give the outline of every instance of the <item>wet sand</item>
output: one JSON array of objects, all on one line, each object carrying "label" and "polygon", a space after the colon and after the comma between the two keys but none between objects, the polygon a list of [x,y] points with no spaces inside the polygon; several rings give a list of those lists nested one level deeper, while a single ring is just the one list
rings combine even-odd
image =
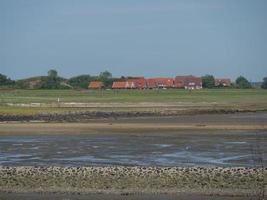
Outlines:
[{"label": "wet sand", "polygon": [[89,121],[81,123],[79,122],[60,122],[62,123],[54,122],[45,123],[44,121],[30,121],[0,122],[0,135],[21,134],[49,134],[54,131],[58,134],[80,134],[85,133],[87,134],[99,132],[122,133],[129,133],[133,132],[135,133],[158,132],[186,130],[249,130],[253,131],[258,130],[267,130],[267,112],[258,112],[256,113],[246,113],[224,114],[213,114],[191,115],[181,115],[169,117],[164,116],[158,117],[154,116],[150,117],[140,117],[118,118],[108,118],[90,119]]},{"label": "wet sand", "polygon": [[267,131],[267,125],[249,125],[251,124],[243,125],[214,124],[192,124],[162,123],[36,123],[32,122],[30,123],[4,123],[0,124],[0,135],[8,135],[31,134],[36,134],[34,135],[43,134],[49,134],[53,133],[60,134],[86,134],[103,133],[101,132],[110,133],[136,133],[145,134],[149,132],[164,132],[169,131],[176,132],[180,130],[249,130],[254,131],[258,130]]}]

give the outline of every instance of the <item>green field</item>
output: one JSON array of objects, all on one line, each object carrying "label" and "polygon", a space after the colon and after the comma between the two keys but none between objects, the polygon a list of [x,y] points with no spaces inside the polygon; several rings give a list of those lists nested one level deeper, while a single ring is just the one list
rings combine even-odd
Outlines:
[{"label": "green field", "polygon": [[[112,90],[0,90],[0,114],[19,113],[34,113],[38,112],[51,111],[88,110],[92,110],[96,111],[101,110],[110,110],[114,111],[119,110],[135,110],[139,111],[146,110],[148,106],[150,110],[154,107],[158,109],[161,107],[168,108],[169,110],[177,108],[185,108],[214,109],[219,108],[253,110],[267,110],[267,91],[260,89],[207,89],[191,91],[170,89],[171,90],[120,90],[116,91]],[[91,108],[81,108],[82,106],[78,106],[79,108],[69,108],[63,105],[65,103],[88,103]],[[21,106],[20,104],[30,104],[32,103],[44,103],[45,105],[33,108],[26,108]],[[136,105],[135,108],[127,108],[127,104]],[[104,104],[105,106],[94,105],[96,103]],[[109,105],[116,104],[116,106],[107,106]],[[60,104],[58,104],[58,97],[60,100]],[[145,103],[142,107],[139,105]]]},{"label": "green field", "polygon": [[50,103],[57,102],[58,97],[63,102],[123,102],[121,103],[128,102],[204,102],[202,101],[209,102],[252,102],[259,103],[267,101],[267,90],[255,89],[210,89],[190,91],[186,90],[173,90],[118,90],[117,91],[111,90],[81,90],[83,91],[75,90],[0,90],[0,103],[46,103]]}]

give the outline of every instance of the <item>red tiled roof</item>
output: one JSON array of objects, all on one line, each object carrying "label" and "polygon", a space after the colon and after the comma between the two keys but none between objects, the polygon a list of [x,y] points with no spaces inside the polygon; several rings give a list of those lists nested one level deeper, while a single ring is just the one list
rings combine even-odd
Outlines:
[{"label": "red tiled roof", "polygon": [[126,87],[126,81],[114,81],[112,87],[112,89],[125,89]]},{"label": "red tiled roof", "polygon": [[128,89],[135,89],[136,87],[136,85],[134,81],[128,80],[126,82],[126,86],[124,86]]},{"label": "red tiled roof", "polygon": [[128,88],[132,88],[143,89],[147,88],[147,84],[146,79],[142,78],[138,78],[140,79],[127,79],[126,82],[127,82],[129,86]]},{"label": "red tiled roof", "polygon": [[102,82],[98,81],[91,81],[88,87],[90,89],[100,89],[104,87],[104,84]]},{"label": "red tiled roof", "polygon": [[160,77],[158,78],[154,78],[154,79],[157,83],[159,87],[164,87],[169,88],[174,86],[174,79],[172,78],[166,78]]}]

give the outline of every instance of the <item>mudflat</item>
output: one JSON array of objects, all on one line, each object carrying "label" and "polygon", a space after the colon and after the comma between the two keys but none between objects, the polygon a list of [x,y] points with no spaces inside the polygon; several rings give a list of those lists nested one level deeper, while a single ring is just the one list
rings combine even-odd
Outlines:
[{"label": "mudflat", "polygon": [[180,130],[173,132],[119,133],[109,133],[71,134],[64,135],[58,134],[55,131],[45,135],[33,134],[22,134],[0,135],[0,165],[7,166],[66,166],[108,166],[112,165],[119,166],[147,166],[190,167],[194,166],[213,167],[262,167],[261,159],[266,162],[267,144],[266,138],[267,134],[265,131],[216,130]]},{"label": "mudflat", "polygon": [[[35,197],[34,192],[45,192],[48,197],[50,192],[60,192],[67,193],[68,199],[70,193],[89,193],[93,195],[98,192],[102,193],[110,192],[112,199],[138,199],[137,193],[149,193],[139,199],[151,198],[157,192],[155,199],[177,199],[177,192],[186,193],[184,199],[200,199],[205,195],[220,195],[211,199],[220,199],[221,194],[224,200],[232,195],[237,199],[241,194],[243,200],[247,195],[251,199],[262,195],[266,187],[266,170],[265,166],[266,154],[267,112],[257,112],[255,113],[213,114],[166,116],[104,118],[96,119],[91,119],[82,123],[72,122],[65,123],[61,122],[27,121],[4,122],[0,123],[1,161],[1,184],[0,188],[2,192],[29,192],[25,196]],[[18,194],[7,195],[7,199],[18,199]],[[102,194],[103,199],[107,198],[106,194]],[[183,168],[179,169],[179,162]]]}]

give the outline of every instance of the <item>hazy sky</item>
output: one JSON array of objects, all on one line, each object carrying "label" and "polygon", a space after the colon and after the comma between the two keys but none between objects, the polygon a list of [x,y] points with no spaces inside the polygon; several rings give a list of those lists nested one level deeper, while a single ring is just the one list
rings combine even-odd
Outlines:
[{"label": "hazy sky", "polygon": [[45,74],[49,69],[54,68],[63,76],[68,77],[81,74],[97,74],[101,71],[108,70],[112,72],[114,76],[129,75],[143,75],[147,77],[160,76],[168,76],[172,77],[178,74],[188,74],[199,75],[212,74],[218,77],[226,77],[235,78],[239,75],[243,75],[252,81],[258,81],[267,75],[267,0],[0,0],[0,72],[16,79]]}]

